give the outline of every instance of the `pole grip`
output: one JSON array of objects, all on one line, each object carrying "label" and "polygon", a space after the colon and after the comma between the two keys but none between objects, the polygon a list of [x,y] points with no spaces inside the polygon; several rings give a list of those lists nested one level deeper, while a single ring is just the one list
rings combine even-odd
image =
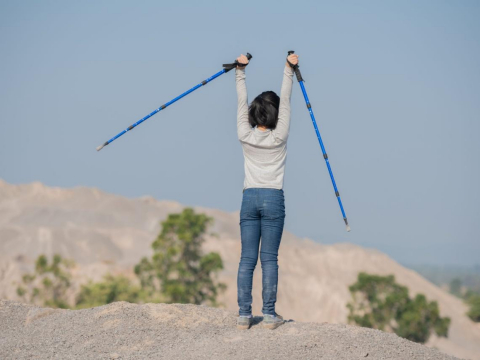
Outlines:
[{"label": "pole grip", "polygon": [[294,70],[296,77],[298,81],[298,82],[303,81],[304,81],[302,77],[301,73],[299,69],[299,65],[298,64],[296,65],[291,64],[288,60],[288,56],[294,54],[294,52],[295,51],[292,50],[288,51],[287,60],[287,61],[290,67]]},{"label": "pole grip", "polygon": [[[236,68],[239,64],[236,59],[235,62],[230,64],[223,64],[224,70],[225,68],[225,73],[228,72],[234,68]],[[248,60],[252,59],[252,55],[251,54],[247,52],[246,56]]]}]

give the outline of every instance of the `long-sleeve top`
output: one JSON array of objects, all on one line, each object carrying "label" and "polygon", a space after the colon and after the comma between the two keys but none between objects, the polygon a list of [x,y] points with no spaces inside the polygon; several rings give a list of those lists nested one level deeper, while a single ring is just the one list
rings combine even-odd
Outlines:
[{"label": "long-sleeve top", "polygon": [[278,115],[278,122],[275,129],[262,131],[256,127],[252,128],[249,122],[247,90],[245,80],[245,69],[236,69],[236,86],[238,99],[237,122],[237,133],[242,146],[245,161],[244,166],[245,170],[244,189],[251,188],[266,188],[283,189],[285,167],[287,152],[287,142],[290,125],[290,102],[293,79],[293,71],[290,67],[286,66],[284,70],[284,74],[280,96],[280,101]]}]

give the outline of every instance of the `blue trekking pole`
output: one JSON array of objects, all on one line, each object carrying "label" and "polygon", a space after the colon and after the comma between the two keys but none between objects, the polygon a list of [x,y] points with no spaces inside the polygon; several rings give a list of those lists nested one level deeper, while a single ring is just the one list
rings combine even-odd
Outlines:
[{"label": "blue trekking pole", "polygon": [[[310,102],[307,95],[299,68],[299,65],[294,65],[289,62],[287,57],[287,62],[294,71],[297,79],[299,83],[304,97],[306,102],[307,108],[310,114],[311,119],[320,145],[328,170],[335,192],[336,197],[338,201],[345,224],[346,224],[346,230],[350,233],[350,227],[348,224],[347,218],[343,207],[339,192],[337,188],[333,174],[325,148],[319,131],[317,125]],[[289,51],[288,55],[294,54],[294,51]]]},{"label": "blue trekking pole", "polygon": [[[228,64],[223,64],[223,69],[190,89],[168,102],[158,108],[152,112],[128,127],[128,128],[122,131],[112,138],[96,148],[97,151],[99,151],[104,147],[111,143],[118,138],[142,123],[160,111],[199,88],[200,87],[205,85],[211,81],[215,79],[221,75],[228,72],[237,66],[239,64],[236,60],[234,63]],[[248,52],[246,56],[249,61],[253,57]],[[240,65],[245,66],[244,63]]]}]

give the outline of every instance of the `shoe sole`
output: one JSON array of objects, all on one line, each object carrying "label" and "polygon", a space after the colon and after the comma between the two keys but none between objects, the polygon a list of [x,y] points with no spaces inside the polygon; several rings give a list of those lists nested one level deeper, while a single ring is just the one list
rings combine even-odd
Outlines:
[{"label": "shoe sole", "polygon": [[280,322],[269,324],[262,324],[263,328],[273,330],[284,324],[284,321],[281,322]]},{"label": "shoe sole", "polygon": [[237,323],[237,329],[240,330],[246,330],[251,329],[249,328],[253,325],[251,323],[247,325],[238,325]]},{"label": "shoe sole", "polygon": [[237,325],[237,329],[242,330],[248,330],[250,328],[251,324],[249,325]]}]

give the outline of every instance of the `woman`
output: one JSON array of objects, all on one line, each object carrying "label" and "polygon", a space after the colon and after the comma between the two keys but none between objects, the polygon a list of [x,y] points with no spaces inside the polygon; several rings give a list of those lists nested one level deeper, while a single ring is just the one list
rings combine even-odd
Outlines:
[{"label": "woman", "polygon": [[[237,125],[238,137],[242,145],[245,162],[245,175],[242,205],[240,215],[241,238],[242,248],[237,280],[239,315],[237,322],[237,329],[249,329],[252,323],[252,285],[253,273],[257,262],[261,238],[260,258],[262,269],[263,326],[272,330],[283,324],[283,318],[275,312],[278,277],[278,251],[283,231],[285,214],[283,183],[287,149],[286,148],[290,124],[290,101],[293,79],[293,71],[288,62],[295,66],[298,62],[298,55],[293,54],[289,56],[285,66],[280,98],[272,91],[263,92],[248,106],[245,79],[245,66],[236,66],[236,85],[238,100]],[[247,56],[241,55],[236,61],[241,64],[248,64]]]}]

